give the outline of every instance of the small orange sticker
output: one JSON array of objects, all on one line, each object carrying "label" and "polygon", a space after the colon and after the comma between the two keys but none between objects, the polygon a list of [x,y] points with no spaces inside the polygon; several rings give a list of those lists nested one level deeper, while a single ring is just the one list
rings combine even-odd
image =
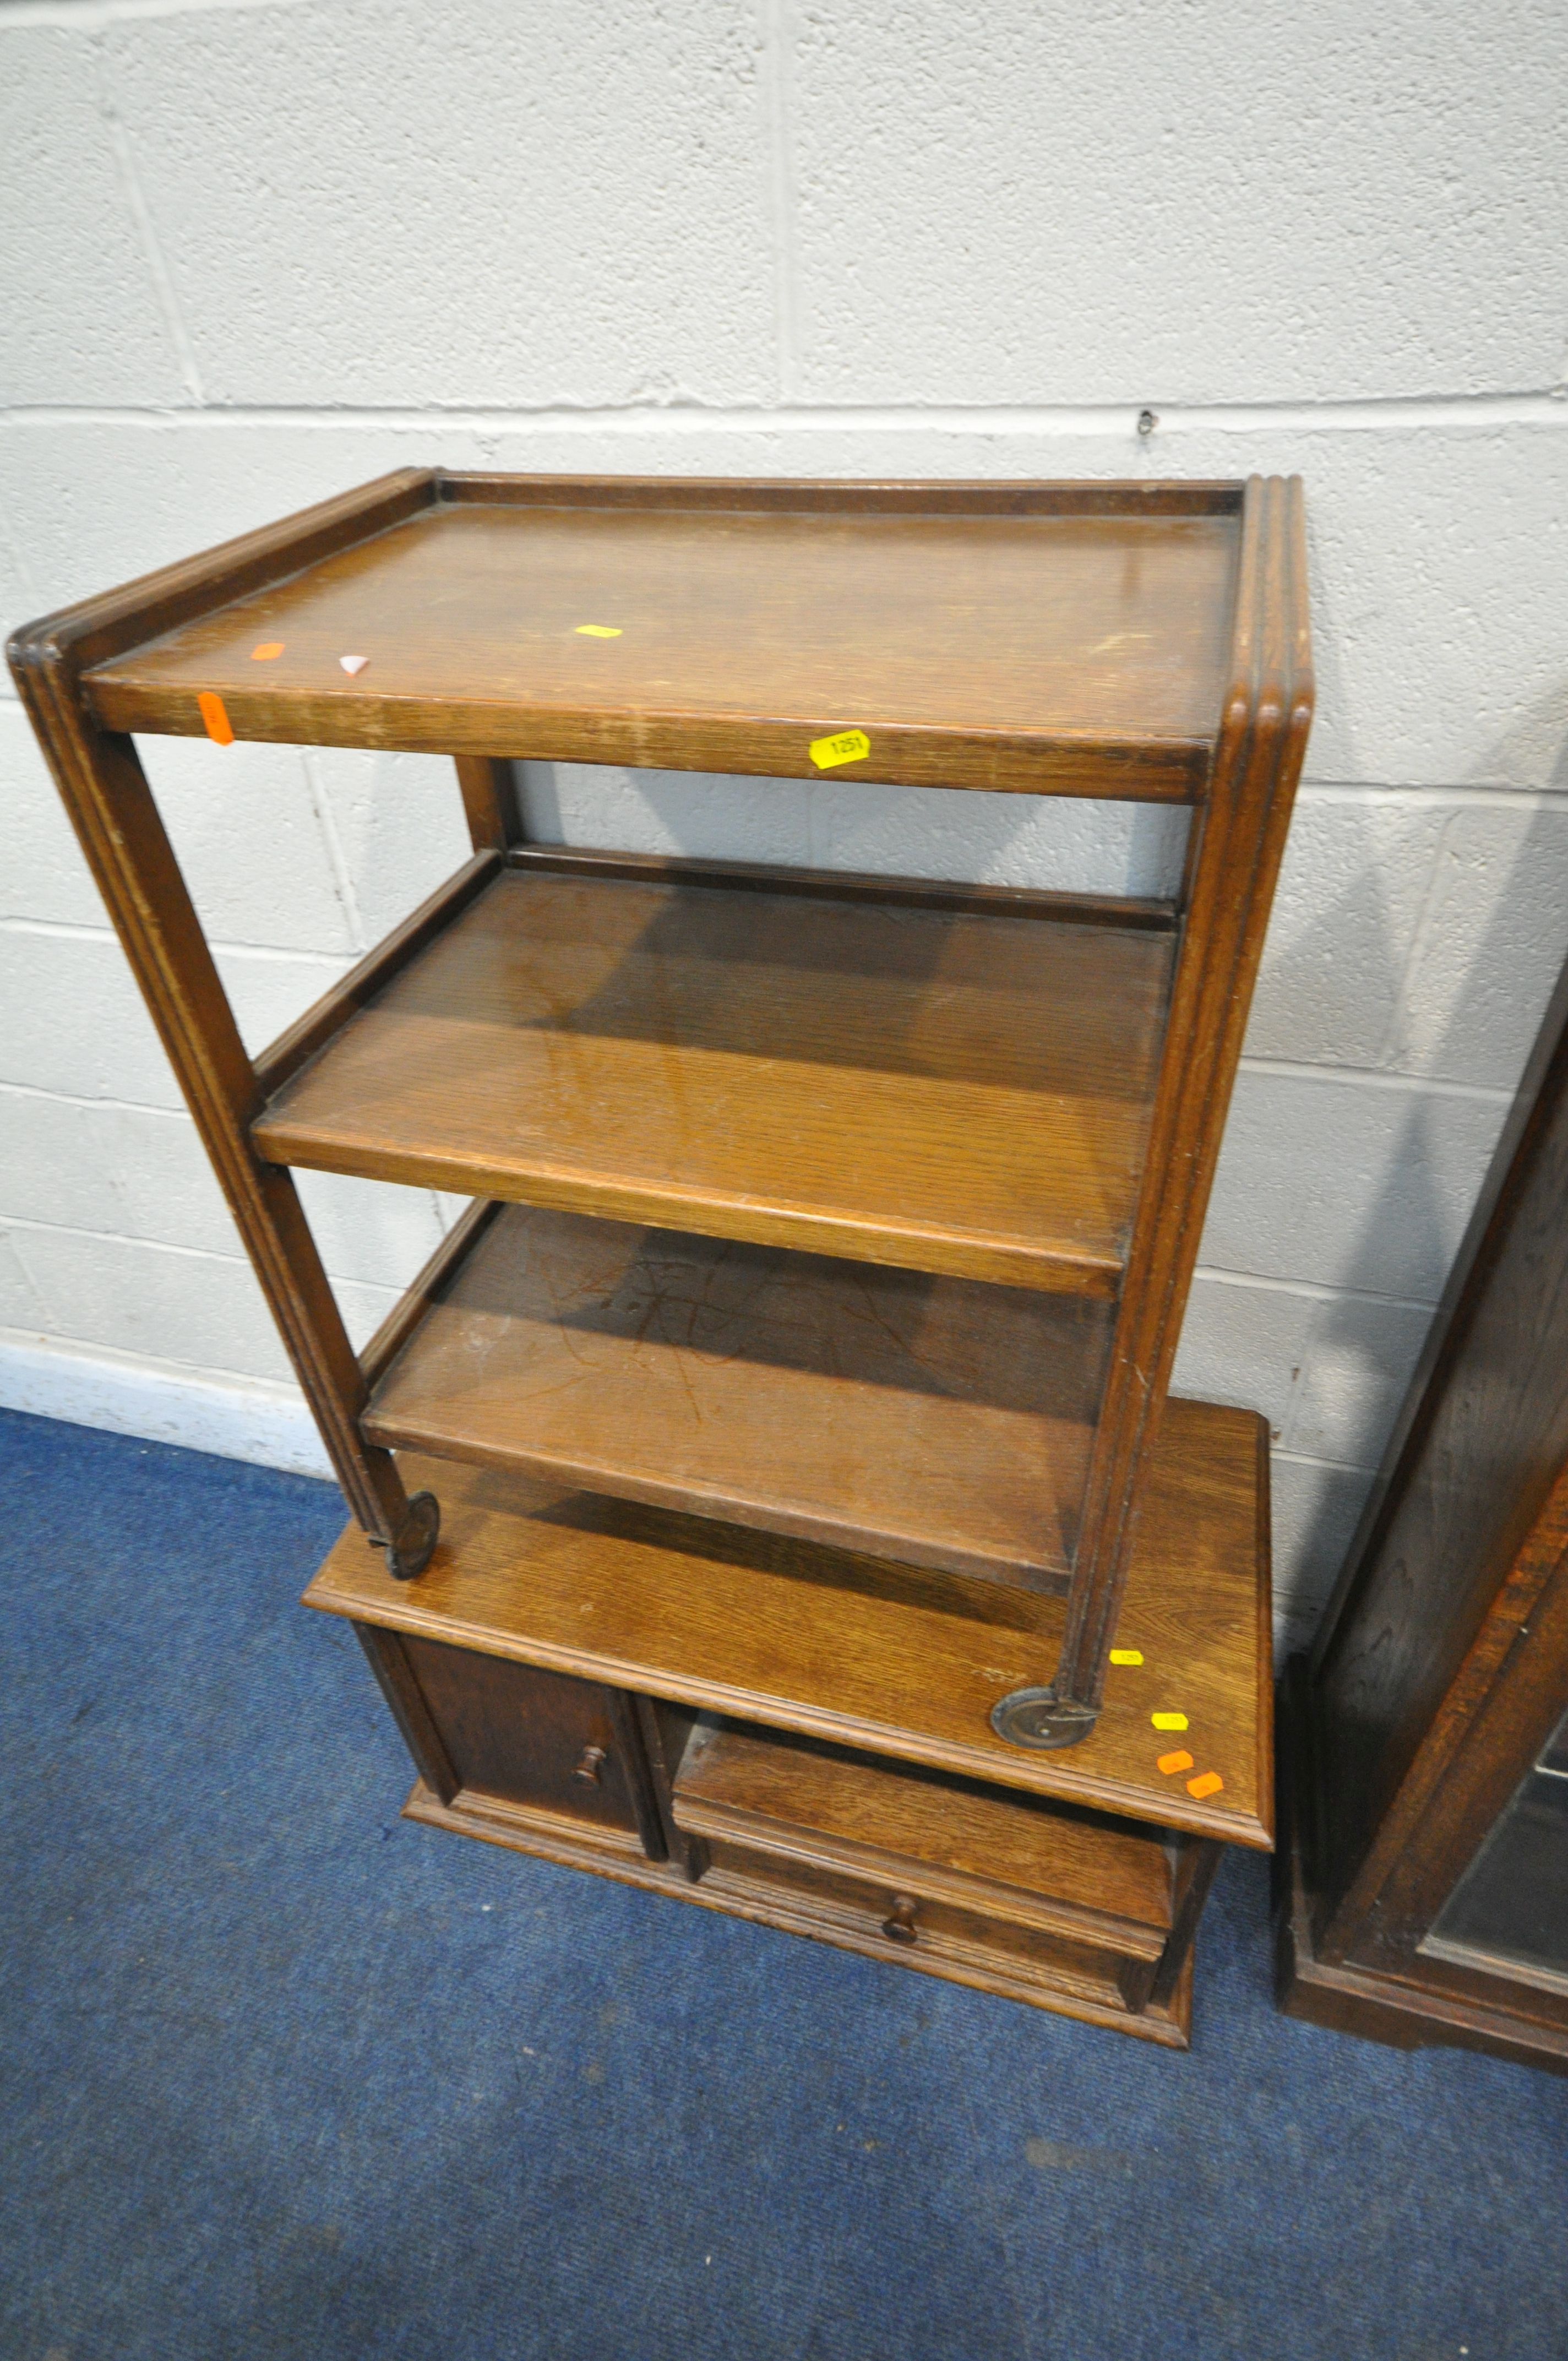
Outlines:
[{"label": "small orange sticker", "polygon": [[1190,1753],[1180,1749],[1163,1755],[1157,1759],[1157,1767],[1162,1773],[1172,1775],[1191,1769],[1195,1759]]},{"label": "small orange sticker", "polygon": [[284,650],[284,642],[273,641],[259,643],[251,651],[251,661],[269,661],[280,656]]},{"label": "small orange sticker", "polygon": [[201,692],[198,697],[198,706],[209,738],[220,745],[231,745],[235,741],[235,735],[221,697],[213,692]]},{"label": "small orange sticker", "polygon": [[1201,1800],[1222,1791],[1224,1783],[1220,1775],[1210,1771],[1187,1782],[1188,1792],[1196,1799]]}]

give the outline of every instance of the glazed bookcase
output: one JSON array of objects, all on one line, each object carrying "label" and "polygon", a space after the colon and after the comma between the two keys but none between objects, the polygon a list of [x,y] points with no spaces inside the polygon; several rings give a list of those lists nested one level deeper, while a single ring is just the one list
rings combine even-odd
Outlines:
[{"label": "glazed bookcase", "polygon": [[1277,1882],[1278,1993],[1287,2013],[1403,2048],[1453,2044],[1568,2074],[1568,966],[1553,994],[1310,1658],[1294,1660],[1281,1690],[1287,1823]]},{"label": "glazed bookcase", "polygon": [[[613,1693],[686,1714],[746,1709],[806,1745],[840,1743],[1213,1839],[1267,1842],[1267,1772],[1236,1772],[1223,1805],[1179,1797],[1102,1719],[1133,1567],[1194,1677],[1218,1647],[1234,1763],[1267,1757],[1256,1600],[1266,1594],[1266,1506],[1255,1433],[1207,1411],[1165,1488],[1187,1486],[1195,1540],[1143,1541],[1167,1389],[1312,704],[1299,486],[1278,479],[1190,484],[773,483],[463,475],[409,470],[48,619],[11,642],[20,691],[221,1180],[363,1537],[335,1555],[320,1598],[362,1626],[419,1754],[424,1723],[389,1633],[582,1677],[519,1602],[574,1500],[662,1556],[664,1586],[711,1594],[714,1535],[741,1570],[723,1645],[745,1658],[770,1568],[791,1565],[797,1588],[746,1680],[659,1655],[671,1605],[593,1662]],[[135,751],[143,733],[250,741],[442,752],[454,758],[474,853],[454,877],[258,1059],[247,1056]],[[529,842],[511,765],[521,758],[1130,801],[1189,814],[1180,884],[1166,898],[1045,892]],[[471,1207],[364,1354],[354,1353],[294,1189],[302,1167],[457,1192]],[[959,1678],[916,1621],[869,1654],[886,1694],[835,1702],[825,1648],[852,1646],[879,1587],[925,1584],[1028,1639]],[[688,1737],[709,1853],[719,1786],[756,1786],[755,1758],[707,1730]],[[618,1707],[649,1829],[679,1836],[651,1725]],[[466,1604],[462,1537],[512,1572]],[[465,1783],[425,1747],[427,1807],[448,1812]]]}]

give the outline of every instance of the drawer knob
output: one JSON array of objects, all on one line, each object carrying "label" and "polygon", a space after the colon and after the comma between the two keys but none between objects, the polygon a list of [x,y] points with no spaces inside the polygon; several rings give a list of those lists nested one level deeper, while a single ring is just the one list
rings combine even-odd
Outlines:
[{"label": "drawer knob", "polygon": [[590,1744],[584,1749],[572,1774],[575,1780],[596,1786],[601,1784],[603,1767],[608,1758],[605,1748]]},{"label": "drawer knob", "polygon": [[918,1905],[916,1899],[907,1895],[896,1895],[894,1900],[891,1915],[883,1922],[882,1932],[889,1939],[904,1943],[914,1943],[917,1938],[916,1920]]}]

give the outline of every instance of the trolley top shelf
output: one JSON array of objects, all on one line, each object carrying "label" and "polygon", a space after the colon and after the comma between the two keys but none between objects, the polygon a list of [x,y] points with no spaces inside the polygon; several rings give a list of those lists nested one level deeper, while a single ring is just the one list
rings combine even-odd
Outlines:
[{"label": "trolley top shelf", "polygon": [[689,480],[452,476],[411,470],[72,611],[85,697],[97,721],[117,730],[202,735],[205,697],[236,738],[814,777],[819,741],[861,732],[866,749],[825,767],[839,779],[1189,802],[1202,794],[1236,664],[1236,616],[1245,538],[1243,485],[707,484]]}]

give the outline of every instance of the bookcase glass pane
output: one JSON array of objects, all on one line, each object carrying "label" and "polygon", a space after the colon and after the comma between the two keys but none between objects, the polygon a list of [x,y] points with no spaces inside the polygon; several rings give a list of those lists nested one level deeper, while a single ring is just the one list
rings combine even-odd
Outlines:
[{"label": "bookcase glass pane", "polygon": [[1568,1715],[1566,1711],[1486,1836],[1420,1948],[1427,1955],[1502,1973],[1543,1989],[1568,1993]]}]

